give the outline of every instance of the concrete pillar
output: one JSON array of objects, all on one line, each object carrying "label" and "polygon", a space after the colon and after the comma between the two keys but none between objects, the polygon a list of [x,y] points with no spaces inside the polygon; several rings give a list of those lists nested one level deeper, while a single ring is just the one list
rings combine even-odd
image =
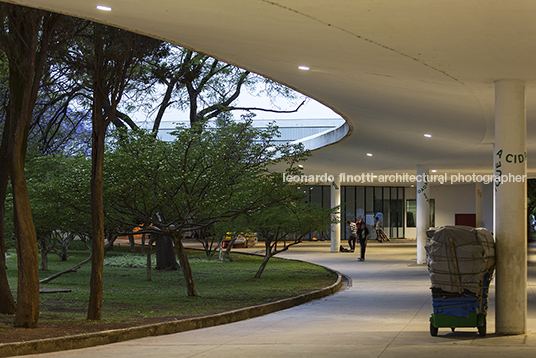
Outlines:
[{"label": "concrete pillar", "polygon": [[[331,252],[339,252],[340,245],[341,239],[341,223],[331,224]],[[339,176],[335,176],[334,180],[331,184],[331,207],[333,208],[341,205],[341,198],[340,181]],[[340,222],[341,214],[340,216],[340,211],[335,215],[335,219]],[[342,225],[346,225],[343,222]]]},{"label": "concrete pillar", "polygon": [[427,254],[426,256],[425,245],[427,241],[427,237],[426,232],[429,228],[430,224],[429,219],[430,215],[429,194],[429,184],[428,180],[429,176],[429,170],[428,166],[421,165],[417,165],[417,181],[416,204],[417,208],[416,219],[417,252],[417,264],[426,264]]},{"label": "concrete pillar", "polygon": [[475,199],[476,227],[479,228],[484,226],[483,217],[483,196],[484,186],[482,182],[476,182],[475,185]]},{"label": "concrete pillar", "polygon": [[524,81],[503,80],[495,82],[495,136],[494,159],[495,181],[494,185],[495,196],[496,280],[496,333],[503,335],[526,333],[527,313],[527,260],[526,227],[526,123],[525,90]]}]

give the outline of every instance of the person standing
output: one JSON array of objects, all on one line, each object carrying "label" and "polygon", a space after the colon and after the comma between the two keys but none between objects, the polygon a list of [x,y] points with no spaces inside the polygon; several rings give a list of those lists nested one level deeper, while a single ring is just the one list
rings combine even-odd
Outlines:
[{"label": "person standing", "polygon": [[382,242],[383,240],[383,238],[381,234],[381,222],[378,217],[375,217],[376,222],[375,225],[376,239],[378,242]]},{"label": "person standing", "polygon": [[357,237],[357,225],[353,222],[349,220],[347,220],[347,224],[350,231],[350,236],[348,240],[348,242],[350,249],[351,252],[354,252],[355,248],[356,241]]},{"label": "person standing", "polygon": [[365,226],[361,217],[356,223],[357,233],[357,239],[359,240],[362,236],[363,229]]}]

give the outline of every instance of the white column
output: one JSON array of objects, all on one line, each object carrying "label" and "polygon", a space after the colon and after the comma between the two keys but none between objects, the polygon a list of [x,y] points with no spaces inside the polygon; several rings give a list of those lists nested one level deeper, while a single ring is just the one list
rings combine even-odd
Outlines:
[{"label": "white column", "polygon": [[426,232],[429,228],[430,224],[429,219],[430,215],[429,194],[429,184],[428,180],[429,174],[429,170],[428,166],[422,165],[417,165],[417,181],[416,204],[417,208],[416,219],[417,253],[417,264],[426,264],[426,256],[425,245],[427,241],[427,237]]},{"label": "white column", "polygon": [[[341,239],[341,223],[332,224],[331,229],[331,252],[339,252],[340,245]],[[332,208],[340,206],[341,200],[340,180],[338,176],[336,176],[331,184],[331,206]],[[341,216],[339,211],[335,216],[336,221],[340,221]],[[346,225],[343,222],[342,225]]]},{"label": "white column", "polygon": [[496,205],[495,209],[496,267],[496,333],[502,335],[526,333],[527,313],[527,260],[526,227],[526,154],[526,123],[525,90],[524,82],[509,80],[495,82],[495,132],[494,165],[496,178],[494,184]]},{"label": "white column", "polygon": [[482,182],[476,182],[475,185],[475,199],[476,227],[479,228],[484,226],[483,219],[483,196],[484,186]]}]

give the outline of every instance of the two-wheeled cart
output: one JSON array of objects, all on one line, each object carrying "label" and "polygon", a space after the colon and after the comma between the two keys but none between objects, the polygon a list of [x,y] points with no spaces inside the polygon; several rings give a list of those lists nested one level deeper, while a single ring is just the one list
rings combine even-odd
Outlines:
[{"label": "two-wheeled cart", "polygon": [[376,236],[376,240],[381,243],[382,242],[386,241],[390,241],[389,237],[385,234],[384,230],[380,228],[375,228]]},{"label": "two-wheeled cart", "polygon": [[495,261],[494,239],[487,229],[478,229],[462,226],[447,226],[441,228],[428,231],[429,240],[426,246],[428,267],[432,284],[433,312],[430,317],[430,334],[436,337],[439,328],[444,327],[451,328],[452,332],[459,327],[476,327],[480,336],[486,336],[486,318],[487,314],[489,285],[493,276]]}]

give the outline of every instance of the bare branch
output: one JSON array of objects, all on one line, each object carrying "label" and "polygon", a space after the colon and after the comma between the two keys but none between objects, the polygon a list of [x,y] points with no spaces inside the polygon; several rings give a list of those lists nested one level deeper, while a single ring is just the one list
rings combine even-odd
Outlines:
[{"label": "bare branch", "polygon": [[228,110],[236,110],[257,111],[261,111],[275,113],[294,113],[296,112],[305,104],[306,100],[304,100],[303,102],[294,109],[292,110],[277,110],[264,108],[254,107],[228,107]]},{"label": "bare branch", "polygon": [[70,268],[52,275],[39,281],[40,284],[43,284],[48,283],[54,279],[55,279],[67,273],[73,272],[77,272],[78,269],[85,264],[91,260],[92,256],[91,254],[88,258],[76,265]]}]

